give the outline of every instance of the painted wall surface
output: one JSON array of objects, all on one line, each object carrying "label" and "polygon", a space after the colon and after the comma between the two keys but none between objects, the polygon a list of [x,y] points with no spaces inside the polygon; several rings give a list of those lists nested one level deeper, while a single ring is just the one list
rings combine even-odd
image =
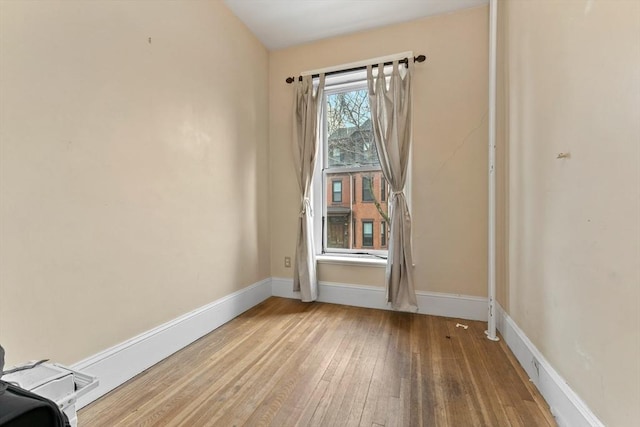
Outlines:
[{"label": "painted wall surface", "polygon": [[176,2],[49,1],[43,2],[1,1],[0,6],[0,341],[7,350],[8,364],[47,357],[66,364],[77,361],[264,278],[270,276],[268,218],[268,52],[222,2],[200,1]]},{"label": "painted wall surface", "polygon": [[[508,143],[508,231],[509,259],[508,292],[501,293],[509,314],[560,374],[604,423],[611,426],[636,426],[640,417],[640,333],[640,102],[640,2],[634,1],[501,1],[501,25],[507,40],[502,46],[504,134]],[[558,153],[570,153],[570,158],[558,159]]]},{"label": "painted wall surface", "polygon": [[[412,198],[413,236],[416,288],[423,290],[482,296],[486,295],[487,198],[486,171],[487,122],[488,8],[484,6],[457,12],[271,52],[270,57],[270,187],[272,244],[271,249],[271,272],[274,277],[292,277],[292,269],[284,268],[283,257],[294,255],[299,204],[299,196],[292,158],[292,112],[293,88],[284,81],[287,76],[297,75],[302,71],[316,69],[412,50],[416,54],[425,54],[428,60],[415,66],[413,105],[414,109]],[[384,269],[373,267],[357,267],[320,264],[319,279],[335,282],[384,286]]]}]

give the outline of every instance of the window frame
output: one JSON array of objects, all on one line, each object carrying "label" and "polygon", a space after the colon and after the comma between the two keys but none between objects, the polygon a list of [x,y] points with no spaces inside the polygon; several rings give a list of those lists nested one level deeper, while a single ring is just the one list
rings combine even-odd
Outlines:
[{"label": "window frame", "polygon": [[[362,244],[363,248],[375,247],[375,229],[374,225],[376,220],[367,218],[368,219],[363,219],[361,220],[362,228]],[[370,232],[371,245],[365,245],[365,224],[366,224],[370,225],[370,229],[371,233]]]},{"label": "window frame", "polygon": [[[373,176],[368,176],[362,175],[361,178],[362,185],[361,196],[361,201],[364,203],[373,203],[375,199],[374,190],[375,187],[373,182],[374,180]],[[367,193],[365,186],[365,180],[369,183],[368,190],[369,198],[365,198],[365,194]]]},{"label": "window frame", "polygon": [[[342,179],[332,179],[331,183],[332,187],[332,203],[340,203],[340,205],[343,201],[343,196],[342,198],[343,192]],[[336,184],[340,184],[340,189],[337,193],[336,191]],[[339,200],[336,199],[336,194],[339,194]]]},{"label": "window frame", "polygon": [[[385,248],[380,250],[366,248],[360,249],[324,248],[327,237],[327,227],[324,226],[327,218],[327,203],[323,203],[327,193],[325,165],[328,159],[328,133],[325,107],[319,120],[319,131],[318,158],[316,162],[312,187],[312,199],[314,214],[314,239],[316,255],[320,263],[336,263],[358,264],[368,259],[377,263],[388,256],[388,241]],[[337,93],[365,89],[367,90],[366,71],[360,71],[333,75],[326,78],[322,104],[326,106],[327,96]],[[380,171],[380,167],[370,167],[364,166],[355,168],[351,167],[333,167],[330,173],[350,173]],[[412,146],[409,156],[406,184],[404,189],[410,213],[412,208],[411,198]],[[355,204],[357,191],[355,177],[351,175],[349,180],[351,199]],[[352,243],[357,240],[356,230],[352,228]],[[351,228],[360,221],[352,217]],[[389,203],[391,197],[386,197],[384,203]],[[389,191],[388,182],[384,190]],[[373,75],[377,73],[376,68]]]}]

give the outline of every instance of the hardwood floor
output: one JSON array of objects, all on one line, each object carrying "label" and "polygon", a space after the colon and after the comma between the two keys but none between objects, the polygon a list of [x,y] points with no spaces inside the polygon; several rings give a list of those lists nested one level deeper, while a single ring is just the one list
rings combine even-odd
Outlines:
[{"label": "hardwood floor", "polygon": [[[79,412],[80,426],[332,426],[551,426],[556,424],[546,404],[503,342],[491,342],[484,337],[485,323],[430,316],[316,303],[303,303],[293,300],[273,297],[141,374]],[[469,325],[468,329],[456,327],[457,322]]]}]

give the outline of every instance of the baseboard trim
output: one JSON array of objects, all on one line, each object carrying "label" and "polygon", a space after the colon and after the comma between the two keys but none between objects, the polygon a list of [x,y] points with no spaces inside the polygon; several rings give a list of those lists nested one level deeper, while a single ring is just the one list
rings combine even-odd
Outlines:
[{"label": "baseboard trim", "polygon": [[559,427],[583,426],[604,427],[603,423],[598,419],[584,402],[571,388],[546,359],[502,307],[497,304],[497,327],[506,343],[549,405]]},{"label": "baseboard trim", "polygon": [[271,296],[271,279],[268,278],[219,299],[213,302],[176,318],[126,341],[72,365],[70,368],[97,376],[99,380],[98,387],[78,399],[77,408],[82,408],[167,357],[217,328]]},{"label": "baseboard trim", "polygon": [[[98,387],[78,399],[77,408],[82,408],[145,370],[272,296],[300,299],[299,293],[293,292],[293,281],[289,278],[267,278],[172,320],[126,341],[72,365],[72,369],[97,376],[100,382]],[[519,327],[501,307],[497,305],[497,326],[507,344],[549,405],[560,427],[583,426],[604,427],[602,423],[542,355]],[[419,313],[424,314],[483,321],[487,321],[487,299],[481,297],[417,291]],[[385,290],[381,287],[356,285],[320,281],[318,301],[360,307],[391,310],[385,301]]]},{"label": "baseboard trim", "polygon": [[[424,314],[464,319],[487,321],[487,299],[481,297],[420,291],[416,291],[419,309],[419,313]],[[318,301],[322,302],[377,309],[392,310],[386,302],[385,289],[381,287],[348,284],[328,282],[319,282]],[[299,293],[293,291],[293,280],[289,278],[272,278],[272,295],[281,297],[299,299]]]}]

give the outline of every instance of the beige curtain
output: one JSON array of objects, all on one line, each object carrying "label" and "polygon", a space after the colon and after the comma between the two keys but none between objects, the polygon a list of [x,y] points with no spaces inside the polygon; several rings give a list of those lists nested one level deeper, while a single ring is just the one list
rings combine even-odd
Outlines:
[{"label": "beige curtain", "polygon": [[313,234],[313,212],[311,206],[311,188],[318,150],[319,126],[319,117],[322,113],[324,82],[324,73],[319,77],[319,83],[315,92],[311,76],[304,76],[301,81],[295,80],[295,102],[293,116],[294,126],[293,145],[294,159],[301,197],[300,211],[297,235],[297,242],[294,267],[293,291],[300,291],[302,301],[308,302],[316,300],[318,296],[315,250]]},{"label": "beige curtain", "polygon": [[383,63],[378,66],[378,76],[374,78],[371,65],[367,67],[368,88],[374,137],[382,171],[390,186],[391,194],[389,205],[391,222],[386,273],[387,300],[395,310],[418,311],[413,276],[412,245],[411,238],[411,218],[404,191],[411,143],[411,76],[413,64],[410,59],[409,66],[402,78],[397,61],[393,61],[393,67],[390,76],[385,76]]}]

